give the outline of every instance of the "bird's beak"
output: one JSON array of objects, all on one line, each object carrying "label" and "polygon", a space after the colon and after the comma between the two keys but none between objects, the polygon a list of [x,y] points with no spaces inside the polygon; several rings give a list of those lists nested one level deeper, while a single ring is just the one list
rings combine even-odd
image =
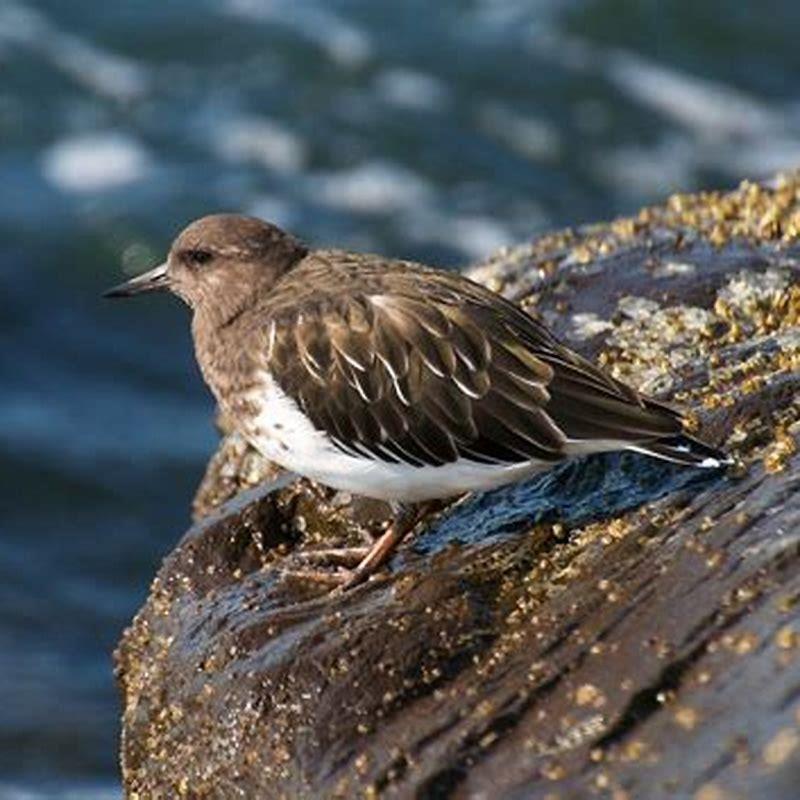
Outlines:
[{"label": "bird's beak", "polygon": [[170,283],[167,272],[168,263],[166,262],[152,269],[113,287],[105,292],[102,296],[107,298],[128,297],[142,293],[169,289]]}]

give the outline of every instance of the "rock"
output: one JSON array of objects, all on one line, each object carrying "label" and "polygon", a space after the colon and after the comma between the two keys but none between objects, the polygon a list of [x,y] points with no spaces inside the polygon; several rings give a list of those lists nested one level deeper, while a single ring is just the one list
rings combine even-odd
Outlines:
[{"label": "rock", "polygon": [[740,462],[726,475],[707,475],[627,454],[586,458],[531,481],[457,503],[429,520],[379,577],[343,596],[331,597],[282,577],[280,565],[315,546],[358,541],[387,514],[380,504],[361,502],[300,481],[281,479],[230,433],[212,462],[195,506],[199,519],[164,562],[145,604],[120,642],[115,661],[124,706],[121,757],[125,788],[130,797],[254,798],[351,797],[662,798],[791,800],[800,786],[800,461],[800,394],[800,178],[785,177],[768,186],[745,184],[732,193],[676,197],[629,220],[546,236],[472,269],[471,273],[543,317],[561,337],[630,383],[690,408],[693,425]]}]

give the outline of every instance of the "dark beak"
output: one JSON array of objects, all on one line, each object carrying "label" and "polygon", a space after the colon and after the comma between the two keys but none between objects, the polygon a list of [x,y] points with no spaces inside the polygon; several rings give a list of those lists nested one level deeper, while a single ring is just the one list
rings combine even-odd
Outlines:
[{"label": "dark beak", "polygon": [[170,287],[167,271],[167,262],[115,286],[103,293],[103,297],[109,298],[128,297],[147,292],[166,290]]}]

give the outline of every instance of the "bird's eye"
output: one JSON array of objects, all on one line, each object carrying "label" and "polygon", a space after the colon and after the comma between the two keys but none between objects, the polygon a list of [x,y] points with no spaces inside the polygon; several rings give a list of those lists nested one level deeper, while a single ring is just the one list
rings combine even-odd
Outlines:
[{"label": "bird's eye", "polygon": [[206,250],[198,249],[192,249],[184,252],[184,257],[187,263],[191,265],[203,265],[209,263],[213,257],[212,253]]}]

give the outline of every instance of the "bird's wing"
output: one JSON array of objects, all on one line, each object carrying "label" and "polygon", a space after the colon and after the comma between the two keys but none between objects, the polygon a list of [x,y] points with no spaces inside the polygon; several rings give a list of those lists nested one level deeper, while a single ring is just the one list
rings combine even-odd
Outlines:
[{"label": "bird's wing", "polygon": [[595,438],[645,439],[675,431],[675,414],[649,408],[634,391],[613,380],[558,343],[541,324],[516,307],[461,277],[428,273],[422,296],[417,282],[401,276],[390,285],[360,292],[333,293],[280,309],[270,328],[268,347],[271,374],[317,428],[325,431],[342,451],[359,456],[415,465],[440,465],[464,458],[483,463],[514,464],[532,460],[557,461],[565,457],[568,440]]}]

